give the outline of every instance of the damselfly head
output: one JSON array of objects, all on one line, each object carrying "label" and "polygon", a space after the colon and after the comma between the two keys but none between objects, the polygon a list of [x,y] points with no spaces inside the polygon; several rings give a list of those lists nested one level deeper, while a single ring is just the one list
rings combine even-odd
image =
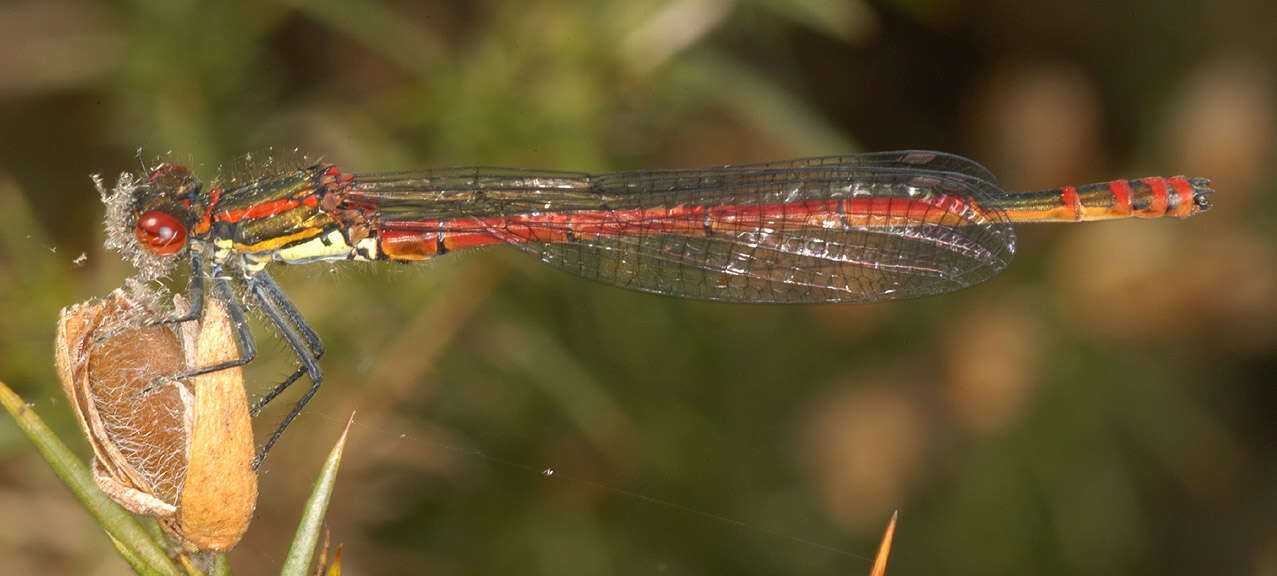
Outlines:
[{"label": "damselfly head", "polygon": [[107,207],[105,222],[107,247],[117,251],[136,267],[139,280],[148,281],[165,277],[172,267],[175,256],[188,246],[191,230],[196,221],[192,205],[197,205],[201,184],[191,171],[178,164],[159,164],[142,178],[131,174],[122,174],[114,187],[108,192],[99,178],[93,178]]},{"label": "damselfly head", "polygon": [[140,247],[158,256],[168,256],[178,253],[186,245],[189,227],[194,224],[194,216],[191,209],[192,201],[201,189],[201,183],[187,168],[172,164],[163,164],[150,172],[144,193],[138,197],[138,204],[133,210],[136,216],[133,230]]}]

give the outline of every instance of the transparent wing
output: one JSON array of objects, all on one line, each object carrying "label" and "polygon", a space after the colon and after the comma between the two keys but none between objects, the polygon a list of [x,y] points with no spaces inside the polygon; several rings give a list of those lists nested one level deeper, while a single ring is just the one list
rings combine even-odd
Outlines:
[{"label": "transparent wing", "polygon": [[450,221],[450,229],[486,234],[571,273],[631,289],[683,297],[738,302],[868,302],[945,293],[984,281],[1006,266],[1014,252],[1014,230],[989,199],[1002,193],[986,169],[962,157],[930,152],[891,152],[690,170],[667,170],[588,174],[469,168],[356,177],[348,197],[376,208],[380,225],[444,229],[438,221]]}]

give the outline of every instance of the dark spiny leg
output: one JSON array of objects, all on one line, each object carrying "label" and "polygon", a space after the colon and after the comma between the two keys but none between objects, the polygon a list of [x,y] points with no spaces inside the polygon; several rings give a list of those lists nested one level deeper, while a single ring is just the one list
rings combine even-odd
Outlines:
[{"label": "dark spiny leg", "polygon": [[[254,276],[255,284],[261,290],[254,290],[254,296],[259,299],[268,298],[279,306],[281,310],[298,329],[308,342],[310,355],[316,360],[320,359],[326,351],[318,335],[310,326],[268,273],[264,270]],[[303,374],[310,370],[304,360],[296,371],[255,403],[251,412],[254,417],[271,401],[295,382]]]},{"label": "dark spiny leg", "polygon": [[[202,315],[203,307],[205,286],[200,251],[194,245],[187,249],[189,253],[189,271],[190,277],[188,281],[187,296],[189,308],[187,314],[175,317],[162,319],[161,323],[178,324],[194,320]],[[219,272],[220,266],[215,266],[213,273],[215,275]]]},{"label": "dark spiny leg", "polygon": [[262,289],[282,310],[299,330],[308,342],[316,360],[320,358],[325,351],[324,347],[318,335],[309,325],[303,316],[286,296],[267,271],[263,270],[254,277]]},{"label": "dark spiny leg", "polygon": [[[204,291],[204,278],[201,258],[197,249],[192,246],[189,250],[190,277],[188,282],[187,297],[190,308],[184,315],[168,314],[160,318],[150,318],[141,321],[131,326],[125,326],[108,331],[95,337],[98,342],[112,338],[126,331],[137,328],[163,324],[180,324],[194,320],[202,314]],[[153,389],[154,384],[147,387],[143,392],[148,392]],[[173,379],[169,378],[160,381],[161,383]]]},{"label": "dark spiny leg", "polygon": [[228,277],[220,275],[220,270],[214,270],[213,281],[217,297],[224,306],[236,332],[238,342],[240,349],[240,358],[236,362],[240,365],[246,364],[255,358],[257,351],[255,341],[245,317],[244,308],[235,297]]},{"label": "dark spiny leg", "polygon": [[298,367],[292,374],[258,400],[250,409],[250,415],[255,417],[272,401],[281,393],[291,386],[297,380],[306,373],[306,369],[304,365]]},{"label": "dark spiny leg", "polygon": [[318,390],[322,381],[322,377],[319,379],[313,380],[312,384],[285,417],[279,426],[267,441],[254,459],[252,466],[254,470],[258,469],[273,446],[279,439],[282,435],[284,431],[299,414],[302,409],[310,400]]},{"label": "dark spiny leg", "polygon": [[256,345],[249,326],[245,319],[243,307],[236,301],[227,277],[215,275],[212,280],[217,291],[215,295],[224,306],[235,330],[237,343],[240,353],[237,359],[189,369],[173,375],[158,378],[143,389],[139,394],[148,394],[167,382],[175,381],[245,365],[251,362],[257,354]]},{"label": "dark spiny leg", "polygon": [[267,315],[296,354],[302,366],[292,375],[255,404],[252,410],[254,414],[258,413],[266,403],[272,400],[300,377],[303,372],[311,378],[312,384],[288,413],[254,460],[253,467],[258,467],[289,425],[314,395],[322,383],[322,372],[317,362],[324,352],[317,336],[270,278],[264,271],[248,279],[249,291],[261,305],[263,312]]}]

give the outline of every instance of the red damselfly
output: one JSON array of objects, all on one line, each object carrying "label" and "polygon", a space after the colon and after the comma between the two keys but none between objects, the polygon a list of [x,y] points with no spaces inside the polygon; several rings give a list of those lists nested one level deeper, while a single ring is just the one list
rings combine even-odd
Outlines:
[{"label": "red damselfly", "polygon": [[[1123,218],[1189,217],[1209,208],[1210,181],[1180,177],[1126,180],[1024,193],[1006,193],[987,169],[967,158],[939,152],[902,151],[826,157],[702,169],[634,171],[598,174],[478,167],[351,175],[328,163],[317,163],[229,185],[205,188],[188,168],[164,163],[137,177],[124,175],[111,194],[106,192],[108,244],[132,259],[144,279],[161,278],[182,255],[190,267],[189,296],[193,310],[201,310],[205,288],[227,305],[242,347],[241,365],[256,356],[255,344],[232,286],[233,280],[275,325],[301,361],[297,371],[254,404],[253,415],[304,374],[312,383],[259,453],[259,461],[321,385],[321,340],[267,272],[268,264],[346,260],[419,261],[470,247],[506,243],[573,274],[637,290],[686,298],[755,303],[830,303],[871,302],[942,294],[986,281],[1010,263],[1015,247],[1014,222],[1071,222]],[[179,374],[183,377],[227,367],[219,364]]]}]

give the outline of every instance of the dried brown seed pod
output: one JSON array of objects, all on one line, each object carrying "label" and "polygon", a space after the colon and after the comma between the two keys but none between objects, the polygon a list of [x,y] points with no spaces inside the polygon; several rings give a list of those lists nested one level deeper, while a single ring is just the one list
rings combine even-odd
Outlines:
[{"label": "dried brown seed pod", "polygon": [[[238,359],[238,349],[224,307],[210,298],[199,321],[186,322],[176,331],[163,324],[149,324],[157,315],[118,289],[103,301],[92,301],[63,310],[59,323],[56,351],[58,369],[66,393],[94,451],[93,474],[99,486],[118,503],[133,512],[156,517],[167,532],[191,550],[226,550],[235,545],[246,530],[256,503],[256,476],[252,468],[253,438],[241,370],[237,367],[154,386],[159,379],[191,369]],[[177,296],[174,303],[180,314],[186,304]]]}]

